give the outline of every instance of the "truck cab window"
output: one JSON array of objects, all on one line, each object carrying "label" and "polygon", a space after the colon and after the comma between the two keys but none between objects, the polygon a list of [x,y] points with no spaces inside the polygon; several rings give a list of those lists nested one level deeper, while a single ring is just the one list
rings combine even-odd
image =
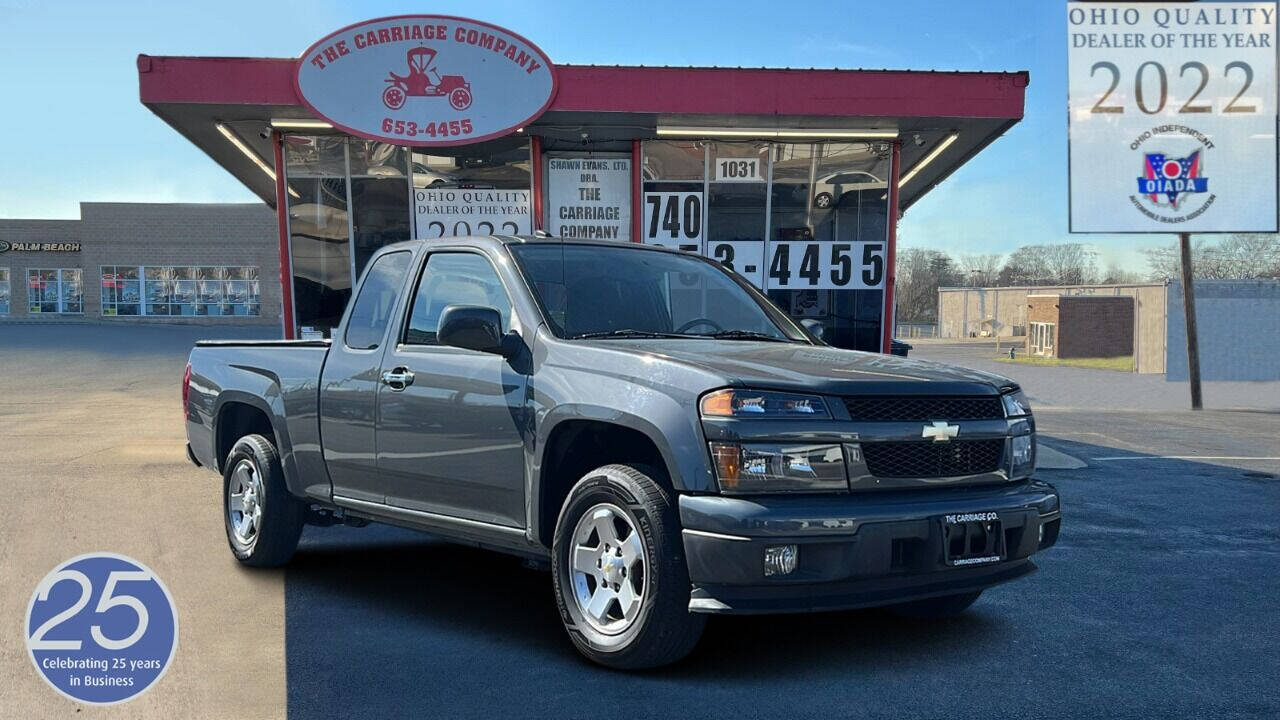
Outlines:
[{"label": "truck cab window", "polygon": [[383,338],[411,257],[410,252],[394,252],[379,257],[369,269],[351,312],[344,336],[344,343],[351,349],[376,349]]},{"label": "truck cab window", "polygon": [[510,325],[511,304],[505,289],[490,262],[482,256],[475,253],[445,252],[432,254],[429,258],[418,285],[404,342],[408,344],[428,345],[436,344],[436,334],[441,313],[448,305],[466,305],[490,307],[496,309],[501,317],[504,332]]}]

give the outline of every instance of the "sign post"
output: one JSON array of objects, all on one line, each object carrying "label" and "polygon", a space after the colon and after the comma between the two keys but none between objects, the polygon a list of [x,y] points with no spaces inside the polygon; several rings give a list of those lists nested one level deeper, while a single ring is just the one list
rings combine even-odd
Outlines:
[{"label": "sign post", "polygon": [[1069,231],[1073,233],[1178,233],[1187,328],[1188,354],[1193,409],[1201,408],[1190,233],[1277,233],[1277,58],[1275,2],[1071,2],[1067,4],[1069,92]]},{"label": "sign post", "polygon": [[1198,344],[1198,334],[1196,320],[1192,264],[1189,233],[1180,233],[1179,237],[1181,261],[1180,265],[1183,291],[1183,303],[1186,328],[1189,379],[1192,410],[1202,410],[1202,402]]}]

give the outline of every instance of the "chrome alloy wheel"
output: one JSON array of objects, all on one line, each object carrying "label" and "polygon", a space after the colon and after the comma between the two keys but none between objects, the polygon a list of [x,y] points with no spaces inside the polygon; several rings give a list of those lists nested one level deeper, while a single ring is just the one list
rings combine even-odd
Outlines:
[{"label": "chrome alloy wheel", "polygon": [[232,532],[237,543],[246,548],[252,547],[260,532],[262,517],[263,488],[261,474],[255,464],[246,458],[239,461],[232,472],[229,492],[227,498],[227,511]]},{"label": "chrome alloy wheel", "polygon": [[581,516],[573,532],[571,571],[574,600],[583,618],[598,632],[613,635],[625,631],[639,615],[647,586],[646,551],[643,539],[627,514],[612,504],[601,503],[592,507]]}]

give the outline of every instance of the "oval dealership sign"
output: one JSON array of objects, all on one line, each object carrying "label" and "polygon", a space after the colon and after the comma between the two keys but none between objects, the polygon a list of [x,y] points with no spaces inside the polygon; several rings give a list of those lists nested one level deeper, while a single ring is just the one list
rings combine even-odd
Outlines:
[{"label": "oval dealership sign", "polygon": [[556,91],[554,68],[545,54],[528,40],[503,28],[470,19],[433,15],[408,15],[365,21],[332,33],[309,47],[297,62],[295,85],[304,104],[318,116],[352,135],[403,145],[442,146],[465,144],[503,136],[537,119],[550,104]]}]

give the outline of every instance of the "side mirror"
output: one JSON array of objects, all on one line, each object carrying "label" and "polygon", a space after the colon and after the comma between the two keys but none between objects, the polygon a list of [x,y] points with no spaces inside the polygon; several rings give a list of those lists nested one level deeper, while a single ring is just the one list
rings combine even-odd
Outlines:
[{"label": "side mirror", "polygon": [[811,318],[801,319],[800,323],[805,329],[819,339],[825,340],[824,336],[826,328],[822,322],[816,319]]},{"label": "side mirror", "polygon": [[513,353],[511,347],[504,339],[501,328],[501,318],[497,310],[490,307],[462,305],[448,305],[442,311],[437,332],[437,340],[439,344],[501,355],[508,358]]}]

